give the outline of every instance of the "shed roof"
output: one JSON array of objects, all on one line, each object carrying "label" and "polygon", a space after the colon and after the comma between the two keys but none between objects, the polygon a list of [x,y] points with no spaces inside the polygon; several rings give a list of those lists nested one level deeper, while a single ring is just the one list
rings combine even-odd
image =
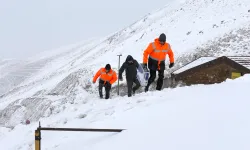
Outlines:
[{"label": "shed roof", "polygon": [[173,72],[173,74],[177,74],[185,71],[194,67],[210,61],[216,59],[216,57],[201,57],[197,59],[178,69]]},{"label": "shed roof", "polygon": [[[201,57],[197,59],[178,69],[171,73],[176,74],[178,74],[183,72],[192,68],[200,65],[211,61],[216,59],[220,57]],[[224,56],[226,57],[245,67],[249,69],[250,69],[250,56]]]}]

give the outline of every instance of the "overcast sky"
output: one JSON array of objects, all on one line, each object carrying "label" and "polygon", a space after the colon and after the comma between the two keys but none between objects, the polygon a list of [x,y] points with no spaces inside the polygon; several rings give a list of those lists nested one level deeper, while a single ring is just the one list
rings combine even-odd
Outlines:
[{"label": "overcast sky", "polygon": [[24,58],[45,50],[48,50],[75,43],[94,37],[101,37],[117,31],[129,25],[138,20],[147,14],[163,7],[171,0],[126,0],[67,0],[0,0],[0,58]]}]

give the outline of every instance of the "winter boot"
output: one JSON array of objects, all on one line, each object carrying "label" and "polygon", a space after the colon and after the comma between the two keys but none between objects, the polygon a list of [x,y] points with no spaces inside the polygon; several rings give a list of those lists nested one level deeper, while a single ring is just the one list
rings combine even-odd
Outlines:
[{"label": "winter boot", "polygon": [[135,88],[133,88],[133,97],[135,94]]},{"label": "winter boot", "polygon": [[145,92],[147,92],[149,88],[149,86],[146,86],[145,88]]}]

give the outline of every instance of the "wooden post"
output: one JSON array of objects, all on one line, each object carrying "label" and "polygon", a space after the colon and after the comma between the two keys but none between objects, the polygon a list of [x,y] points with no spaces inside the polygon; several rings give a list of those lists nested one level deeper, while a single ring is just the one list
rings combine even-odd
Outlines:
[{"label": "wooden post", "polygon": [[35,129],[35,150],[41,150],[41,129],[40,131],[41,127],[40,120],[39,122],[39,127],[38,127],[36,131]]},{"label": "wooden post", "polygon": [[35,130],[35,150],[41,150],[41,131],[38,129],[39,130]]}]

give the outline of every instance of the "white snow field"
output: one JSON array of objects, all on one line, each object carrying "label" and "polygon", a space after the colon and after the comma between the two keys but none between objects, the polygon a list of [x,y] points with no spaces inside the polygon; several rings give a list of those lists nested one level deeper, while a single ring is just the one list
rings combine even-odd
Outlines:
[{"label": "white snow field", "polygon": [[[0,150],[34,149],[34,131],[38,124],[38,121],[42,121],[42,126],[59,127],[72,127],[123,128],[128,129],[121,133],[62,133],[42,132],[42,149],[119,149],[207,149],[249,149],[249,121],[247,117],[249,105],[249,75],[235,80],[213,85],[200,85],[188,87],[182,87],[155,92],[151,88],[149,93],[137,93],[135,97],[117,96],[115,87],[117,82],[113,85],[111,100],[98,100],[97,84],[91,84],[95,71],[109,63],[116,72],[118,67],[118,54],[122,54],[121,63],[125,60],[127,55],[131,55],[141,63],[144,49],[163,32],[167,35],[167,40],[171,45],[175,55],[176,63],[175,67],[165,70],[166,74],[179,68],[200,56],[217,57],[223,55],[236,56],[250,55],[250,0],[184,0],[170,2],[163,8],[151,13],[124,29],[115,33],[99,39],[93,39],[39,54],[26,60],[0,60]],[[23,125],[26,119],[31,121],[31,125]],[[168,67],[168,59],[165,63]],[[124,80],[121,84],[125,84]]]},{"label": "white snow field", "polygon": [[[181,87],[173,89],[165,89],[162,91],[143,93],[139,94],[132,98],[124,97],[119,97],[105,101],[83,97],[77,99],[77,103],[64,105],[65,109],[63,112],[40,120],[42,127],[93,128],[104,128],[127,129],[119,133],[78,132],[58,131],[42,131],[42,149],[53,150],[85,149],[92,150],[97,150],[104,149],[115,150],[119,149],[124,150],[130,149],[135,150],[141,149],[146,150],[159,149],[184,150],[222,150],[220,149],[234,150],[238,149],[243,150],[248,150],[250,147],[250,121],[249,117],[250,109],[249,93],[250,85],[250,75],[246,75],[241,78],[233,80],[228,80],[220,84],[210,85],[199,85],[187,87]],[[38,127],[38,123],[34,122],[29,125],[17,125],[13,130],[1,127],[0,143],[1,149],[6,150],[25,150],[34,149],[34,130]],[[90,99],[87,103],[82,99]]]},{"label": "white snow field", "polygon": [[[40,117],[49,116],[47,112],[57,106],[59,102],[65,103],[69,101],[73,103],[75,98],[85,91],[89,93],[97,94],[97,84],[92,84],[92,78],[95,72],[100,68],[110,63],[113,69],[117,71],[118,64],[118,59],[117,54],[122,53],[121,62],[125,61],[127,54],[131,55],[141,63],[143,51],[147,46],[151,42],[163,32],[167,35],[167,40],[171,45],[175,55],[176,61],[176,65],[170,71],[167,66],[166,75],[171,71],[175,70],[199,56],[207,55],[211,56],[230,55],[250,55],[250,24],[249,26],[250,17],[249,13],[250,3],[248,0],[226,0],[216,1],[204,0],[200,1],[192,0],[187,0],[181,2],[175,1],[166,5],[165,7],[153,13],[146,15],[145,17],[124,29],[101,39],[91,39],[81,43],[73,44],[67,47],[60,49],[39,54],[23,62],[3,70],[0,68],[1,75],[0,80],[1,85],[0,96],[0,124],[6,126],[15,126],[27,118],[33,121],[38,121]],[[117,96],[115,88],[112,93],[112,97]],[[34,103],[39,103],[39,105],[31,105],[30,100]],[[16,118],[15,112],[20,115]],[[116,82],[113,87],[117,86]]]}]

